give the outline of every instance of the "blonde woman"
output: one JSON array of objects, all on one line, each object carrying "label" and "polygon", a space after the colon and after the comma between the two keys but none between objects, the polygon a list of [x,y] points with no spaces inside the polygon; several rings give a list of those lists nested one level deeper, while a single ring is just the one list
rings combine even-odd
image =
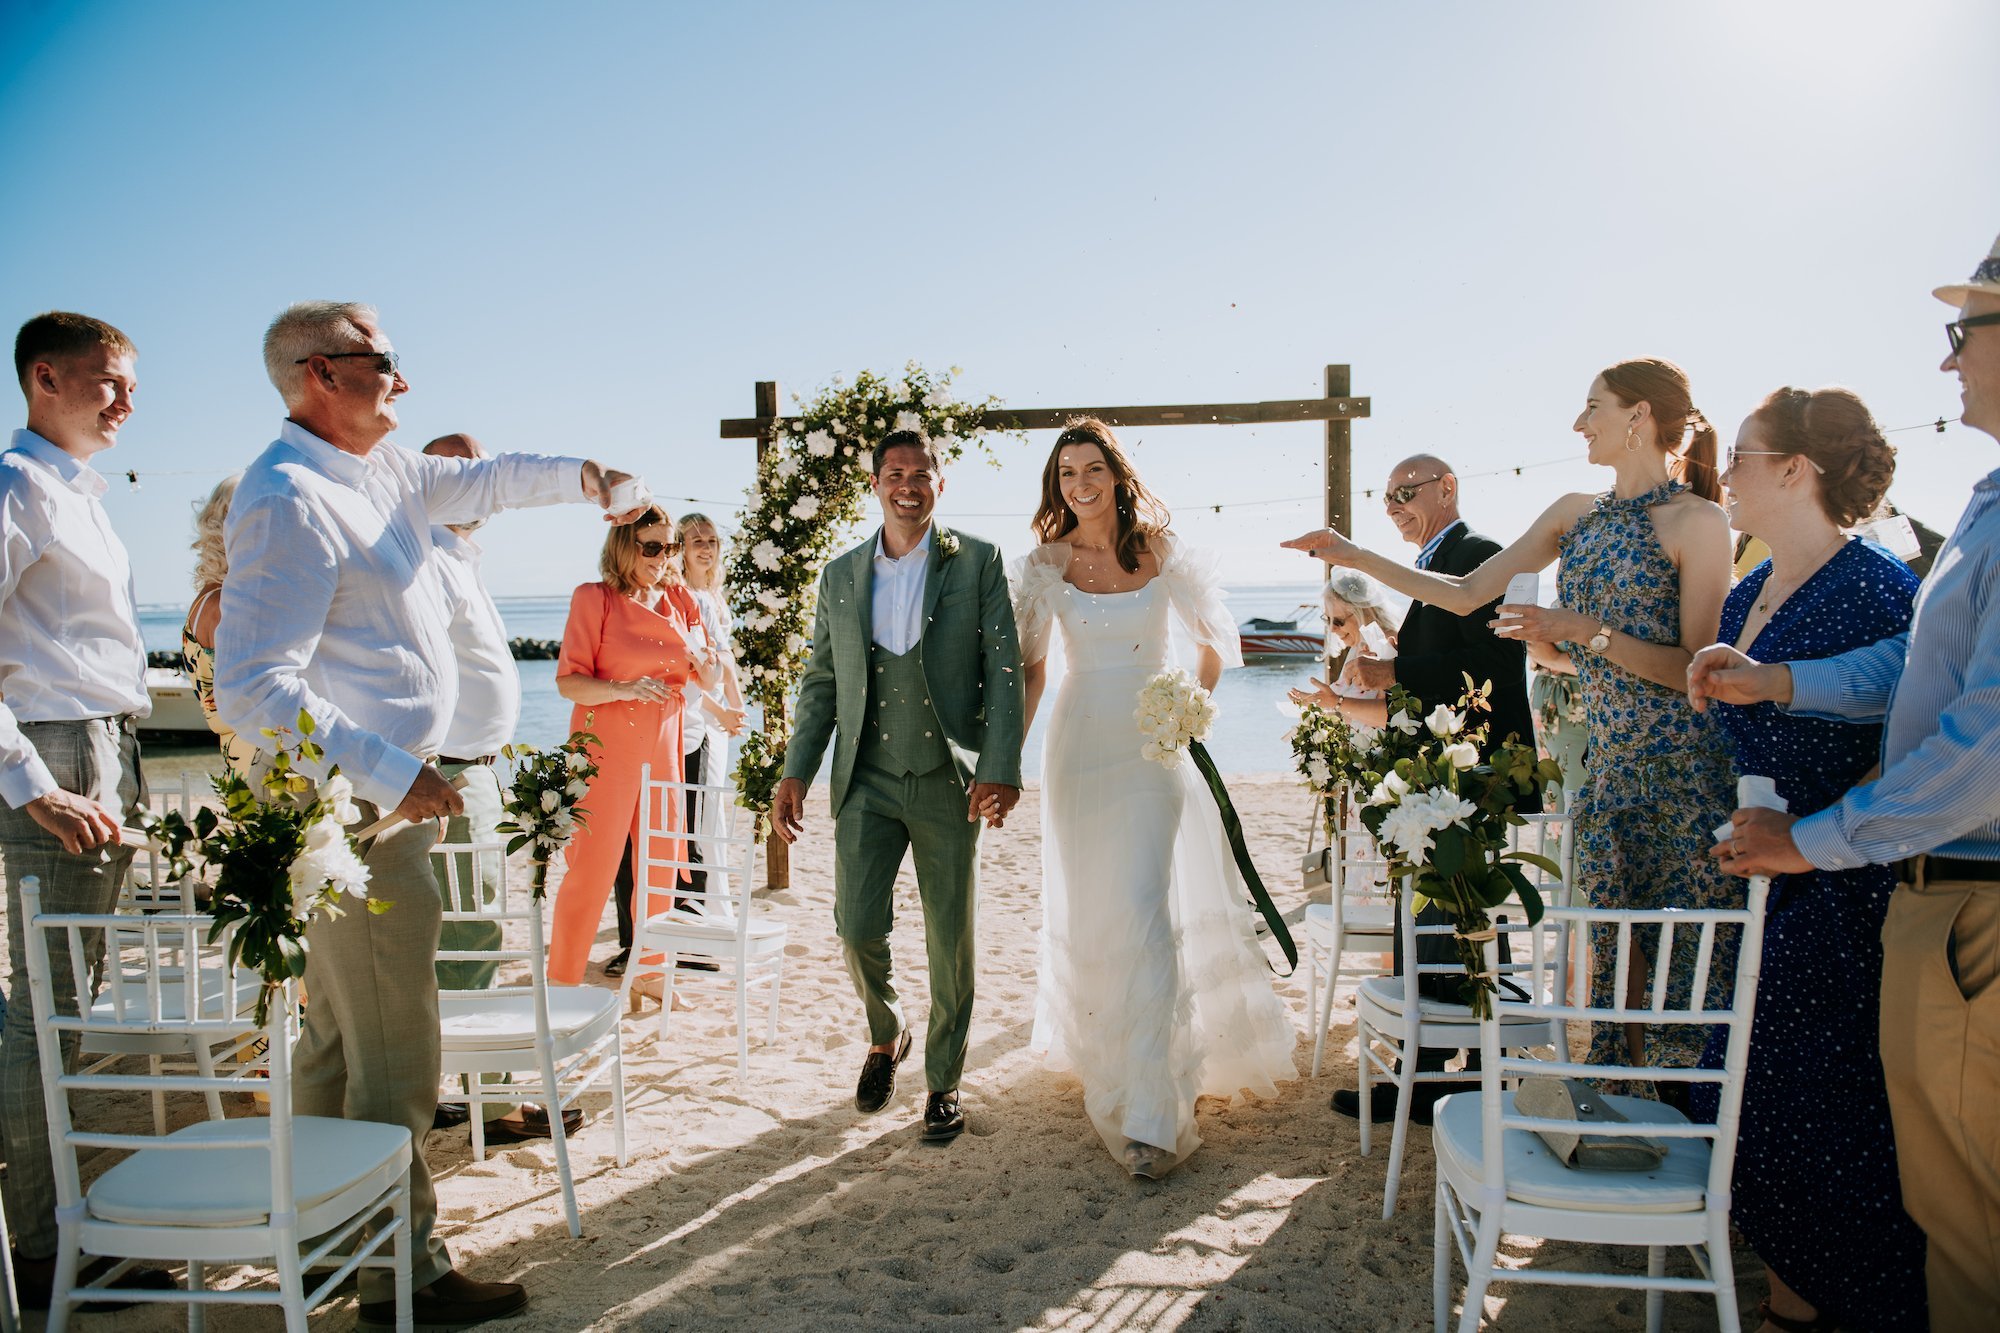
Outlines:
[{"label": "blonde woman", "polygon": [[221,588],[228,568],[223,532],[231,502],[242,475],[239,471],[220,482],[196,510],[195,537],[190,546],[197,558],[193,579],[196,592],[181,633],[183,662],[210,730],[216,734],[227,767],[247,775],[257,749],[219,717],[214,700],[214,643],[221,610]]},{"label": "blonde woman", "polygon": [[1325,679],[1310,678],[1311,689],[1291,689],[1289,698],[1297,705],[1315,704],[1330,712],[1340,712],[1344,701],[1346,715],[1361,723],[1380,727],[1387,719],[1380,689],[1369,689],[1362,683],[1358,670],[1359,659],[1367,649],[1364,626],[1374,625],[1391,648],[1397,644],[1397,626],[1388,615],[1381,586],[1359,571],[1339,571],[1322,591],[1322,605],[1326,627]]},{"label": "blonde woman", "polygon": [[[744,729],[745,712],[731,644],[730,620],[721,575],[721,538],[714,522],[701,513],[686,513],[676,522],[675,537],[680,546],[680,571],[683,583],[698,607],[707,638],[720,655],[722,677],[716,690],[700,690],[691,682],[687,687],[682,739],[685,780],[692,784],[717,784],[729,780],[728,741]],[[700,836],[721,836],[727,812],[723,803],[699,801],[690,793],[687,810],[688,827],[699,836],[690,846],[689,860],[702,861]],[[705,872],[695,871],[690,876],[690,887],[699,892],[705,888]]]}]

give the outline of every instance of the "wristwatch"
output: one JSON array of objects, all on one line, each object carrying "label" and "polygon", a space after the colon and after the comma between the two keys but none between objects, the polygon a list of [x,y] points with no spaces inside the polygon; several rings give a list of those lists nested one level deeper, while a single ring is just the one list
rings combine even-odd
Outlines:
[{"label": "wristwatch", "polygon": [[1607,652],[1610,645],[1611,629],[1609,623],[1605,622],[1600,624],[1598,631],[1588,641],[1588,646],[1592,651],[1601,655]]}]

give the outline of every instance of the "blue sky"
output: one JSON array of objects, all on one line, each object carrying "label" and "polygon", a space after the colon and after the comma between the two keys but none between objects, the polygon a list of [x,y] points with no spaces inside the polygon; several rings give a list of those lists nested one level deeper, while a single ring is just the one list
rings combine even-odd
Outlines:
[{"label": "blue sky", "polygon": [[[1627,354],[1668,355],[1691,371],[1699,405],[1728,428],[1778,384],[1850,383],[1891,427],[1958,412],[1932,285],[1964,277],[2000,230],[1993,127],[2000,122],[2000,7],[1978,0],[1870,4],[989,5],[50,4],[0,5],[1,316],[72,307],[113,320],[140,344],[141,407],[103,467],[143,474],[107,500],[138,564],[142,601],[185,598],[190,501],[271,439],[281,410],[258,359],[262,327],[289,300],[330,296],[375,302],[409,369],[403,441],[464,428],[496,447],[588,454],[643,471],[661,494],[733,499],[750,479],[749,445],[716,438],[718,418],[749,414],[754,380],[803,391],[864,366],[963,365],[962,388],[1024,406],[1264,399],[1318,394],[1326,362],[1347,361],[1375,416],[1354,429],[1359,488],[1417,449],[1444,453],[1464,474],[1581,454],[1568,426],[1596,369]],[[1137,431],[1139,462],[1190,540],[1219,547],[1233,579],[1312,577],[1270,544],[1310,523],[1316,501],[1208,511],[1204,505],[1315,493],[1321,432],[1302,426]],[[598,524],[572,509],[507,516],[488,529],[488,580],[498,593],[558,593],[593,576]],[[1896,498],[1926,522],[1947,528],[2000,451],[1985,435],[1906,432]],[[962,465],[948,486],[944,512],[1019,551],[1048,435],[996,468]],[[1581,462],[1467,484],[1473,522],[1509,539],[1557,492],[1608,483]],[[1391,546],[1378,503],[1360,502],[1359,537]]]}]

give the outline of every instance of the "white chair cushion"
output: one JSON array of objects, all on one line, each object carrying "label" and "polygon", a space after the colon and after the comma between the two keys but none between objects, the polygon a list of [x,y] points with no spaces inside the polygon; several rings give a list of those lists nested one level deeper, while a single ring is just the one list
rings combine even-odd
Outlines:
[{"label": "white chair cushion", "polygon": [[[483,991],[440,991],[441,1041],[445,1050],[509,1049],[533,1044],[536,1034],[532,991],[526,988]],[[617,992],[598,986],[547,987],[550,1032],[553,1040],[576,1034],[609,1014],[615,1015],[618,1002]]]},{"label": "white chair cushion", "polygon": [[[1390,1013],[1402,1014],[1404,1001],[1404,978],[1400,976],[1374,976],[1361,981],[1359,988],[1361,998]],[[1427,1023],[1461,1023],[1477,1027],[1477,1020],[1467,1006],[1442,1002],[1425,998],[1420,1000],[1420,1018]],[[1509,1015],[1502,1018],[1501,1026],[1548,1026],[1550,1019]]]},{"label": "white chair cushion", "polygon": [[[717,944],[733,943],[737,937],[738,919],[732,916],[696,915],[677,910],[648,916],[644,924],[646,934],[658,938]],[[754,947],[783,936],[786,930],[784,923],[764,917],[752,916],[746,934]]]},{"label": "white chair cushion", "polygon": [[[269,1121],[261,1116],[193,1123],[167,1136],[168,1140],[224,1140],[244,1143],[244,1148],[183,1151],[144,1149],[121,1161],[89,1187],[86,1203],[91,1216],[112,1223],[190,1227],[256,1226],[268,1221],[271,1204]],[[295,1116],[292,1123],[295,1208],[303,1214],[409,1152],[410,1134],[406,1128],[376,1122]]]},{"label": "white chair cushion", "polygon": [[[1711,1155],[1711,1143],[1704,1139],[1664,1138],[1668,1153],[1659,1169],[1648,1172],[1585,1170],[1564,1166],[1537,1135],[1526,1130],[1504,1131],[1505,1173],[1508,1198],[1530,1205],[1592,1212],[1671,1213],[1699,1211],[1705,1199]],[[1474,1189],[1483,1177],[1483,1141],[1480,1093],[1459,1093],[1440,1099],[1435,1110],[1433,1139],[1440,1166],[1465,1187]],[[1688,1123],[1680,1112],[1657,1101],[1611,1094],[1604,1100],[1630,1121],[1646,1123]],[[1505,1113],[1514,1114],[1514,1093],[1503,1091]]]},{"label": "white chair cushion", "polygon": [[[1344,934],[1349,937],[1360,935],[1385,936],[1392,934],[1394,923],[1392,906],[1387,903],[1350,900],[1346,905],[1344,916]],[[1307,935],[1322,948],[1330,947],[1333,939],[1334,917],[1332,904],[1312,903],[1306,907],[1305,924]]]}]

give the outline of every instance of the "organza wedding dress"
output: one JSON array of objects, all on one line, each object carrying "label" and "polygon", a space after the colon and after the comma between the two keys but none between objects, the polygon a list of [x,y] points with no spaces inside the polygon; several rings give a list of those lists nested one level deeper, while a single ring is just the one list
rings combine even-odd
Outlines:
[{"label": "organza wedding dress", "polygon": [[1066,670],[1049,714],[1043,768],[1043,926],[1033,1045],[1052,1069],[1074,1072],[1084,1084],[1086,1110],[1111,1153],[1137,1175],[1157,1176],[1182,1161],[1200,1144],[1193,1108],[1198,1095],[1276,1094],[1275,1080],[1295,1077],[1293,1029],[1256,940],[1247,892],[1231,857],[1214,802],[1190,760],[1170,769],[1140,756],[1143,739],[1134,716],[1140,687],[1170,662],[1170,616],[1229,665],[1241,665],[1238,632],[1218,591],[1210,562],[1170,539],[1155,538],[1161,572],[1141,590],[1093,595],[1064,582],[1071,548],[1059,543],[1040,546],[1015,569],[1015,606],[1024,663],[1046,659],[1058,624]]}]

